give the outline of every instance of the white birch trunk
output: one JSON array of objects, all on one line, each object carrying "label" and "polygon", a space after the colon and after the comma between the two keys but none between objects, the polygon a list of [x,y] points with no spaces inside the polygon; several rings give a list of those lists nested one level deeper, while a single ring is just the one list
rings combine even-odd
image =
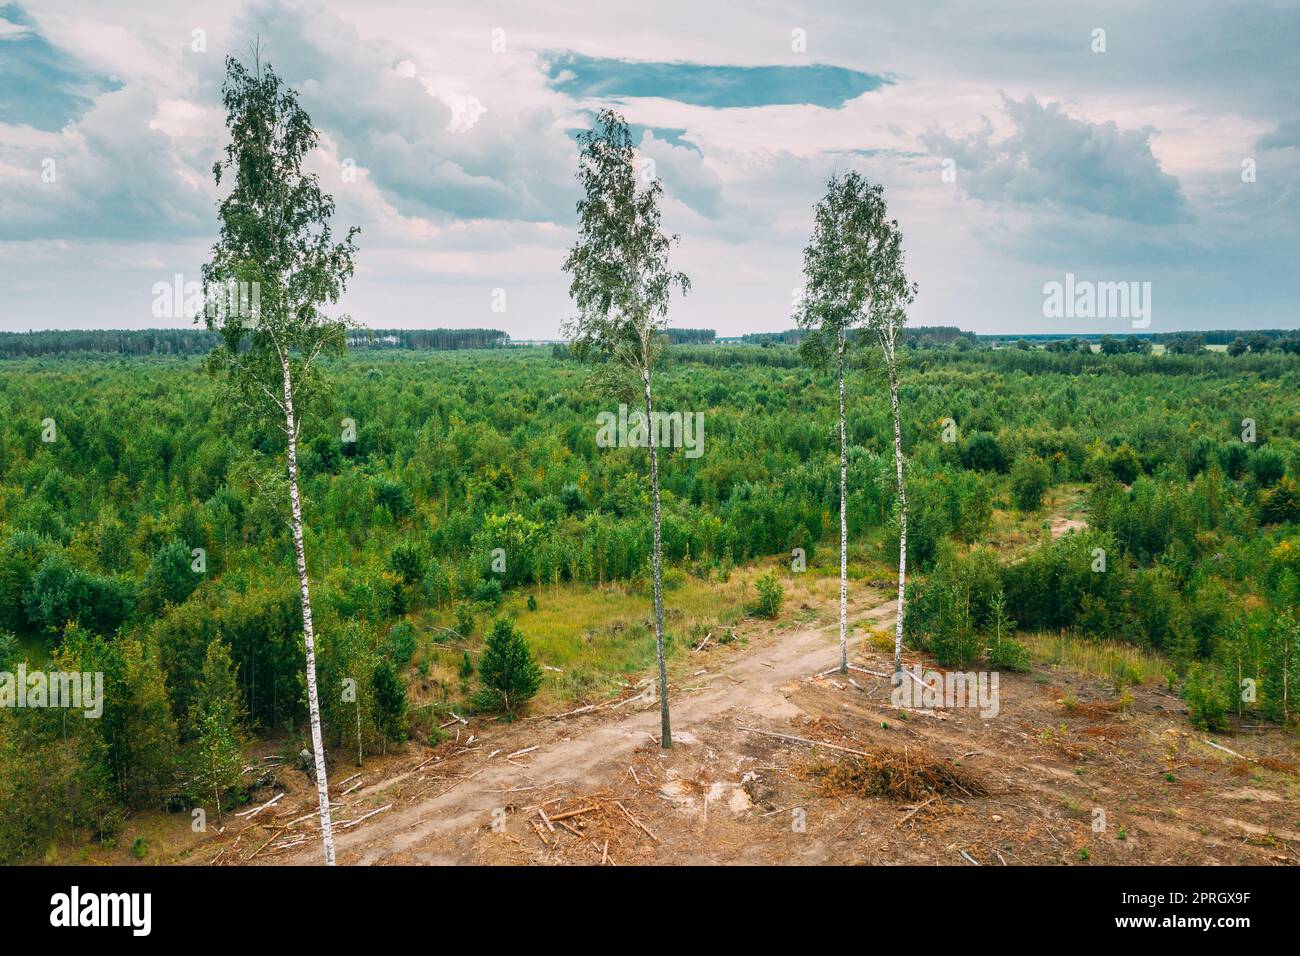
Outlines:
[{"label": "white birch trunk", "polygon": [[838,344],[840,487],[840,674],[848,674],[847,649],[847,518],[846,514],[847,494],[847,468],[845,402],[845,347],[844,334],[841,330]]},{"label": "white birch trunk", "polygon": [[325,760],[322,738],[316,674],[313,622],[304,541],[296,456],[297,428],[293,410],[293,397],[290,368],[287,355],[281,355],[284,392],[284,408],[286,415],[288,472],[294,545],[300,589],[306,660],[306,679],[308,694],[309,718],[314,757],[325,865],[336,865]]},{"label": "white birch trunk", "polygon": [[902,646],[905,611],[905,587],[907,540],[907,512],[901,432],[897,368],[892,333],[885,349],[885,355],[888,368],[894,439],[894,445],[900,514],[900,531],[898,585],[898,607],[895,638],[894,658],[895,682],[902,669]]},{"label": "white birch trunk", "polygon": [[661,718],[661,743],[663,748],[671,748],[668,690],[663,630],[662,571],[661,546],[661,516],[656,444],[654,432],[651,428],[652,417],[652,394],[650,373],[647,369],[643,374],[645,393],[646,423],[650,456],[650,466],[652,490],[653,527],[652,561],[655,634],[658,669]]}]

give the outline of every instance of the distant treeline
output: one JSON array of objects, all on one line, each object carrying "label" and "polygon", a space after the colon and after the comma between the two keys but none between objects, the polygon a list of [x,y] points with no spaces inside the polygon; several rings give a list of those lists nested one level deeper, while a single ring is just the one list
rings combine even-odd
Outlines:
[{"label": "distant treeline", "polygon": [[706,344],[713,343],[716,339],[716,332],[712,329],[669,328],[668,333],[669,341],[674,344]]},{"label": "distant treeline", "polygon": [[[19,332],[0,332],[0,358],[34,357],[75,353],[105,353],[135,356],[152,355],[204,355],[219,341],[217,335],[205,329],[172,329],[114,330],[62,330]],[[509,344],[511,338],[503,331],[488,329],[358,329],[349,335],[349,346],[353,348],[390,348],[420,350],[444,350],[498,348]]]},{"label": "distant treeline", "polygon": [[359,329],[349,334],[348,343],[350,348],[392,348],[422,350],[448,350],[499,348],[510,345],[510,336],[503,331],[490,329]]},{"label": "distant treeline", "polygon": [[205,330],[193,329],[145,329],[141,330],[63,330],[16,332],[0,332],[0,357],[12,358],[94,352],[139,356],[148,355],[204,355],[218,342],[218,336]]},{"label": "distant treeline", "polygon": [[[924,341],[943,344],[949,343],[961,336],[966,335],[973,337],[973,333],[965,333],[956,326],[917,326],[904,329],[904,339],[915,342]],[[797,328],[780,332],[762,333],[751,333],[740,336],[740,341],[745,344],[768,346],[779,344],[796,345],[800,342],[803,332]]]},{"label": "distant treeline", "polygon": [[[1296,336],[1296,330],[1271,329],[1245,331],[1241,330],[1223,329],[1204,331],[1179,331],[1127,334],[1126,337],[1144,339],[1156,344],[1182,340],[1191,336],[1198,336],[1204,345],[1228,345],[1240,337],[1261,337],[1270,341],[1284,340]],[[1003,342],[1013,342],[1019,339],[1024,339],[1037,344],[1044,342],[1069,337],[1061,333],[1056,333],[977,335],[966,333],[976,339]],[[1078,335],[1074,337],[1090,341],[1098,341],[1109,336],[1099,333]]]}]

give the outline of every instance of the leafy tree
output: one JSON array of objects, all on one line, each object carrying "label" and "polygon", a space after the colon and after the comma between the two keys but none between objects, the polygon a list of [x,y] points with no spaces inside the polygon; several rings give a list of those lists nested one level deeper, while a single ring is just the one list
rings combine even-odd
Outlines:
[{"label": "leafy tree", "polygon": [[1007,616],[1005,594],[1000,586],[990,601],[987,633],[989,642],[987,656],[989,666],[994,669],[1020,672],[1029,670],[1029,654],[1027,649],[1012,638],[1016,623]]},{"label": "leafy tree", "polygon": [[387,639],[386,653],[395,667],[403,667],[410,663],[416,649],[416,637],[414,628],[409,621],[403,620],[394,625],[389,631]]},{"label": "leafy tree", "polygon": [[25,600],[25,618],[35,626],[56,632],[69,623],[91,628],[100,633],[112,633],[123,623],[130,613],[135,601],[133,589],[126,580],[95,574],[73,566],[63,553],[47,554],[32,579]]},{"label": "leafy tree", "polygon": [[[564,263],[564,271],[571,275],[570,292],[579,314],[564,325],[579,358],[606,357],[639,377],[642,386],[647,429],[653,428],[653,372],[665,349],[668,307],[674,288],[685,294],[691,285],[685,274],[668,268],[668,250],[678,239],[661,231],[660,197],[663,185],[657,178],[640,190],[631,135],[624,119],[612,110],[601,110],[592,129],[579,133],[580,163],[577,175],[583,194],[577,205],[579,237]],[[659,460],[653,433],[648,438],[653,515],[653,551],[652,562],[656,651],[658,659],[662,747],[671,747],[668,692],[663,629],[663,589]]]},{"label": "leafy tree", "polygon": [[338,301],[353,270],[355,226],[340,243],[334,241],[330,223],[335,205],[303,163],[320,138],[297,97],[255,50],[252,68],[228,56],[222,94],[230,135],[224,161],[213,165],[218,187],[226,170],[234,174],[233,188],[218,207],[222,230],[202,274],[206,287],[221,289],[242,282],[260,291],[257,307],[248,314],[241,308],[206,311],[207,328],[220,333],[221,345],[211,353],[210,367],[225,374],[236,395],[266,422],[278,417],[285,437],[292,530],[301,597],[309,714],[326,865],[333,865],[335,857],[316,681],[315,638],[305,549],[297,457],[303,401],[320,387],[318,358],[345,349],[347,321],[328,318],[321,308]]},{"label": "leafy tree", "polygon": [[237,743],[241,740],[240,730],[245,714],[245,710],[238,681],[238,667],[232,660],[230,647],[219,636],[210,641],[205,652],[200,682],[192,707],[201,720],[205,713],[215,714],[219,722],[231,732]]},{"label": "leafy tree", "polygon": [[1262,495],[1260,509],[1260,521],[1265,524],[1283,524],[1300,522],[1300,488],[1294,480],[1289,477],[1283,477],[1273,488]]},{"label": "leafy tree", "polygon": [[141,588],[143,601],[149,609],[156,610],[167,602],[179,604],[191,594],[200,582],[201,578],[192,568],[190,550],[181,541],[172,541],[158,550],[153,557],[143,579]]},{"label": "leafy tree", "polygon": [[961,460],[963,467],[973,470],[995,472],[1005,472],[1007,467],[1006,456],[995,436],[985,432],[975,432],[970,436],[961,452]]},{"label": "leafy tree", "polygon": [[1029,512],[1037,510],[1050,484],[1051,472],[1046,463],[1034,454],[1017,460],[1011,471],[1012,496],[1018,508],[1022,511]]},{"label": "leafy tree", "polygon": [[1273,448],[1262,448],[1251,456],[1249,462],[1249,470],[1256,484],[1263,488],[1268,488],[1277,484],[1286,473],[1286,461],[1284,456]]},{"label": "leafy tree", "polygon": [[196,730],[197,737],[191,748],[190,763],[190,793],[192,801],[199,802],[209,796],[213,799],[219,820],[222,812],[222,798],[239,784],[243,766],[243,757],[233,729],[217,709],[202,709],[199,714]]},{"label": "leafy tree", "polygon": [[[840,587],[840,671],[847,674],[847,444],[845,420],[845,355],[857,328],[869,326],[885,360],[895,412],[895,446],[900,512],[900,620],[903,613],[907,521],[901,443],[897,412],[897,345],[905,308],[914,294],[902,271],[901,235],[896,221],[888,219],[882,186],[869,183],[855,171],[829,179],[825,197],[815,206],[813,233],[804,253],[805,290],[795,314],[804,337],[800,346],[802,354],[817,367],[835,366],[839,395],[841,576]],[[898,630],[897,667],[901,669],[901,622]]]},{"label": "leafy tree", "polygon": [[870,292],[870,257],[872,201],[879,196],[854,172],[844,177],[832,176],[825,197],[815,206],[813,234],[804,252],[805,288],[797,306],[796,319],[803,336],[798,347],[803,358],[821,370],[833,365],[838,389],[840,561],[840,673],[848,674],[847,641],[848,460],[846,426],[846,354],[854,338],[853,331],[866,321],[865,310]]},{"label": "leafy tree", "polygon": [[1111,456],[1109,466],[1112,474],[1117,481],[1127,485],[1132,484],[1142,472],[1141,461],[1136,451],[1126,443],[1115,450]]},{"label": "leafy tree", "polygon": [[1210,732],[1220,732],[1228,729],[1227,715],[1230,697],[1230,692],[1220,672],[1213,665],[1196,662],[1189,669],[1182,688],[1183,697],[1187,701],[1190,721],[1195,725]]},{"label": "leafy tree", "polygon": [[485,688],[475,699],[476,706],[481,706],[485,709],[504,709],[508,719],[513,720],[515,713],[541,688],[542,672],[520,630],[507,619],[498,617],[487,637],[485,647],[478,664],[478,671]]},{"label": "leafy tree", "polygon": [[381,732],[383,741],[391,740],[399,742],[406,739],[406,722],[407,704],[405,688],[399,679],[391,661],[380,661],[373,671],[371,680],[377,724]]},{"label": "leafy tree", "polygon": [[405,584],[412,585],[421,581],[425,576],[428,567],[428,563],[423,552],[416,544],[404,542],[392,549],[389,554],[388,567],[400,576]]}]

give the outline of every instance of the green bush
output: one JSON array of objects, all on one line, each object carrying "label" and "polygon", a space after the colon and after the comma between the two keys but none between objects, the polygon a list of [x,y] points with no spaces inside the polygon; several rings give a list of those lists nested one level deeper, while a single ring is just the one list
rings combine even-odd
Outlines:
[{"label": "green bush", "polygon": [[481,710],[503,710],[507,720],[512,720],[525,703],[534,696],[540,687],[543,674],[521,632],[507,618],[498,618],[494,623],[479,661],[478,670],[484,688],[473,698],[475,707]]},{"label": "green bush", "polygon": [[389,552],[388,561],[388,568],[398,574],[405,585],[413,585],[419,582],[425,577],[428,567],[428,563],[421,549],[413,543],[403,543],[398,545]]},{"label": "green bush", "polygon": [[417,642],[415,631],[410,622],[405,620],[397,623],[388,631],[386,651],[387,655],[395,666],[402,667],[409,664],[416,650]]},{"label": "green bush", "polygon": [[758,598],[754,608],[754,613],[762,618],[775,619],[778,615],[784,600],[784,592],[775,572],[767,572],[757,578],[755,582]]},{"label": "green bush", "polygon": [[960,455],[961,465],[968,470],[1004,472],[1007,466],[1006,455],[997,439],[991,434],[984,432],[976,432],[970,436]]},{"label": "green bush", "polygon": [[468,638],[473,634],[475,623],[475,614],[472,606],[467,603],[463,602],[456,606],[455,613],[456,621],[454,629],[461,638]]},{"label": "green bush", "polygon": [[1012,469],[1011,476],[1012,497],[1017,507],[1022,511],[1034,511],[1038,509],[1050,484],[1051,474],[1049,467],[1041,458],[1031,455],[1017,460]]},{"label": "green bush", "polygon": [[382,661],[376,666],[371,678],[376,724],[386,739],[400,742],[406,739],[407,731],[407,704],[405,688],[390,662]]},{"label": "green bush", "polygon": [[1227,713],[1230,705],[1230,692],[1221,674],[1212,665],[1196,662],[1189,667],[1183,686],[1183,697],[1187,704],[1190,722],[1204,730],[1218,732],[1228,729]]},{"label": "green bush", "polygon": [[1283,455],[1273,448],[1261,448],[1250,457],[1249,468],[1252,477],[1257,485],[1266,488],[1274,486],[1286,473],[1286,460]]},{"label": "green bush", "polygon": [[475,601],[495,608],[502,602],[503,592],[500,581],[494,578],[489,578],[479,582],[475,585],[473,595]]}]

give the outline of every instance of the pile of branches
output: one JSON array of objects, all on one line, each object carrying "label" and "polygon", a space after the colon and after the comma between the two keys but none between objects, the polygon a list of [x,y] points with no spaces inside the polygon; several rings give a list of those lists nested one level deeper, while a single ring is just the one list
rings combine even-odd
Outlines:
[{"label": "pile of branches", "polygon": [[951,762],[930,760],[902,751],[879,749],[873,753],[860,756],[850,756],[831,761],[823,761],[809,768],[808,775],[820,779],[822,787],[829,793],[846,793],[862,796],[878,796],[900,802],[909,802],[937,795],[975,797],[989,794],[988,788],[977,778]]}]

